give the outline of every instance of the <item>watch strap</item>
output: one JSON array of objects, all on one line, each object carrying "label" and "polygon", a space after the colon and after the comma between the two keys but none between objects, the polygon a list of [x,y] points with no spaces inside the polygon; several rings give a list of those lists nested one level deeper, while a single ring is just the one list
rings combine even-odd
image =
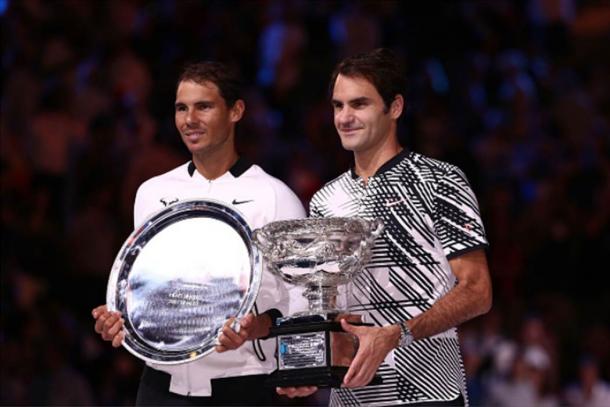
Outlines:
[{"label": "watch strap", "polygon": [[400,330],[400,335],[398,343],[398,347],[404,347],[408,346],[412,343],[414,339],[409,327],[406,321],[404,322],[396,324],[399,326]]}]

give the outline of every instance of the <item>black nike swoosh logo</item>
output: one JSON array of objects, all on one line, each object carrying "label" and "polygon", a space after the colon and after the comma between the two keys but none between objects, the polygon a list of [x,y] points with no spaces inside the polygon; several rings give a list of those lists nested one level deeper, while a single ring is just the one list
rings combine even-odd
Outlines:
[{"label": "black nike swoosh logo", "polygon": [[235,199],[232,202],[233,205],[237,205],[246,203],[251,202],[253,202],[253,200],[247,200],[239,201]]}]

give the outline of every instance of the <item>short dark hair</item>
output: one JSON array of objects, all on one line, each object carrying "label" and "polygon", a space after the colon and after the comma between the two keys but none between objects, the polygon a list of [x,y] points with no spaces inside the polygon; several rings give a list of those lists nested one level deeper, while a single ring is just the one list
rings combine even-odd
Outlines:
[{"label": "short dark hair", "polygon": [[349,77],[357,77],[364,78],[372,84],[383,99],[386,109],[388,109],[397,94],[404,95],[406,88],[406,75],[404,66],[394,52],[386,48],[379,48],[367,53],[364,53],[349,57],[341,61],[335,68],[332,74],[329,89],[329,94],[332,95],[333,89],[337,78],[339,74]]},{"label": "short dark hair", "polygon": [[211,82],[217,86],[221,95],[225,101],[228,107],[232,107],[238,99],[242,99],[242,94],[243,82],[237,70],[233,67],[220,62],[212,61],[205,61],[187,64],[179,77],[177,85],[185,81],[191,81],[196,83],[202,85],[206,82]]}]

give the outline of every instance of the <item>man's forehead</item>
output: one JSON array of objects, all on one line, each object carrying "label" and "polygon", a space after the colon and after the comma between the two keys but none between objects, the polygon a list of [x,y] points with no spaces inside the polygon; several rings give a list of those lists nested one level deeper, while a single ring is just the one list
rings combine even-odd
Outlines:
[{"label": "man's forehead", "polygon": [[218,86],[213,82],[208,80],[198,81],[194,79],[188,79],[180,82],[178,86],[179,87],[183,85],[190,86],[196,86],[206,88],[210,90],[218,90]]},{"label": "man's forehead", "polygon": [[199,98],[213,98],[220,97],[220,93],[217,85],[210,81],[206,81],[201,83],[190,80],[181,81],[178,86],[176,92],[176,99],[187,98],[185,97],[192,98],[192,97]]},{"label": "man's forehead", "polygon": [[354,99],[359,98],[381,98],[381,97],[374,85],[367,79],[361,76],[347,76],[339,74],[335,82],[333,89],[333,99],[342,98]]}]

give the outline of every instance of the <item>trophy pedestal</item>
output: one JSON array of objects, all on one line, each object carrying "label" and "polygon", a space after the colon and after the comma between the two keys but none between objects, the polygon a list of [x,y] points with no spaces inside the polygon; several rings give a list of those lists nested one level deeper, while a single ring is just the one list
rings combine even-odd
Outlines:
[{"label": "trophy pedestal", "polygon": [[[339,322],[332,320],[325,320],[322,316],[314,315],[289,319],[270,329],[270,336],[277,338],[278,358],[277,357],[278,368],[267,378],[266,385],[273,387],[296,387],[301,386],[340,387],[357,350],[357,340],[353,335],[343,331]],[[357,323],[357,325],[371,325],[369,324]]]},{"label": "trophy pedestal", "polygon": [[292,369],[294,370],[277,370],[272,373],[264,384],[269,387],[296,387],[303,386],[332,387],[337,388],[341,386],[344,377],[348,369],[347,367],[334,367]]}]

